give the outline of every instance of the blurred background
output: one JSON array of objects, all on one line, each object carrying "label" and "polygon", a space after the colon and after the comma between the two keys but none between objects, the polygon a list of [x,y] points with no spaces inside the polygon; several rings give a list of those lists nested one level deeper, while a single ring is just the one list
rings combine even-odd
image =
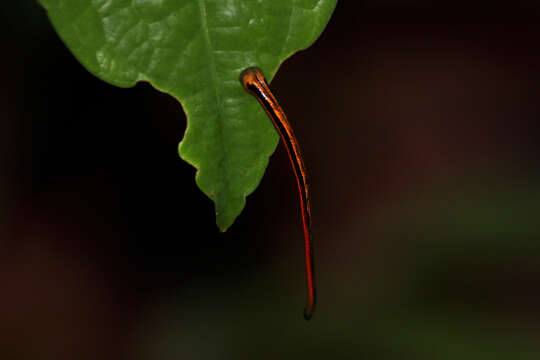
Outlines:
[{"label": "blurred background", "polygon": [[1,2],[0,11],[2,41],[0,101],[0,359],[357,359],[539,359],[540,343],[540,4],[536,1],[490,2],[389,0],[341,1],[321,38],[311,47],[285,61],[271,85],[293,124],[310,171],[316,270],[319,300],[313,321],[304,322],[305,287],[302,237],[295,181],[283,146],[279,146],[258,189],[248,197],[245,210],[226,234],[218,233],[211,203],[195,185],[193,168],[178,157],[177,147],[187,124],[180,104],[144,83],[127,90],[113,87],[89,74],[68,51],[50,25],[43,9],[34,1]]}]

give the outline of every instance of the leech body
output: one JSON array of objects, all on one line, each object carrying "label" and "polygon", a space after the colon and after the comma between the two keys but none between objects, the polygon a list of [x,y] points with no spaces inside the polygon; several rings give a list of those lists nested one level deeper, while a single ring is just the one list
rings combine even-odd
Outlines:
[{"label": "leech body", "polygon": [[316,300],[314,278],[312,254],[311,223],[311,216],[309,194],[309,189],[306,170],[298,143],[291,126],[283,110],[270,90],[262,72],[258,67],[249,67],[240,73],[240,80],[245,89],[250,93],[255,96],[266,112],[272,121],[282,140],[287,150],[297,182],[300,201],[301,213],[304,236],[305,260],[307,281],[308,297],[307,307],[304,311],[304,316],[308,321],[312,316]]}]

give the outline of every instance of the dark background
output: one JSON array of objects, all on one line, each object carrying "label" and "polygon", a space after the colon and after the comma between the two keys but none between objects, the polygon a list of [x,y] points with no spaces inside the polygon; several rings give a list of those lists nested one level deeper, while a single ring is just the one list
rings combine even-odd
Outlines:
[{"label": "dark background", "polygon": [[372,1],[341,0],[325,32],[313,46],[285,61],[271,85],[293,124],[310,171],[316,270],[319,298],[316,314],[308,324],[301,315],[305,300],[301,226],[295,184],[284,148],[280,144],[258,189],[248,197],[246,208],[226,234],[218,233],[211,202],[195,185],[193,168],[179,158],[176,151],[187,121],[178,102],[142,83],[128,90],[114,87],[90,75],[68,51],[49,24],[45,11],[33,1],[6,1],[1,3],[0,112],[0,358],[5,359],[232,359],[244,358],[419,359],[537,359],[540,352],[540,7],[537,1],[490,2]]}]

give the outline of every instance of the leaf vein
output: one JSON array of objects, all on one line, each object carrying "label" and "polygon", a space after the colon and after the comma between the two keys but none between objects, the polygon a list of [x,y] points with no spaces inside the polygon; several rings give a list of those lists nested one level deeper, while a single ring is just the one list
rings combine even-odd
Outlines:
[{"label": "leaf vein", "polygon": [[[215,101],[218,109],[217,120],[218,118],[217,124],[220,134],[220,141],[219,141],[222,153],[221,154],[222,161],[219,162],[223,164],[224,171],[227,175],[223,177],[224,183],[223,187],[228,187],[229,178],[228,173],[227,158],[228,160],[227,150],[223,140],[224,138],[224,133],[222,119],[223,109],[223,105],[217,88],[219,83],[216,66],[213,55],[212,44],[210,36],[207,15],[206,0],[198,0],[201,20],[201,25],[204,41],[206,47],[210,72],[211,81],[213,82],[212,88],[214,92]],[[219,190],[219,194],[223,194],[223,192]]]}]

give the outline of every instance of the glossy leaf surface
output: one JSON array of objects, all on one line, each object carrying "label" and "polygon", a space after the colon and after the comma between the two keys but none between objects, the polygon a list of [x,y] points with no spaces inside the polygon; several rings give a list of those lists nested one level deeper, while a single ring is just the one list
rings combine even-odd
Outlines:
[{"label": "glossy leaf surface", "polygon": [[259,66],[270,81],[282,61],[295,52],[312,44],[327,24],[337,0],[40,0],[59,35],[77,58],[88,70],[103,80],[121,87],[130,87],[139,81],[147,81],[156,88],[173,96],[181,102],[188,119],[185,135],[179,146],[179,155],[197,169],[196,182],[202,191],[214,201],[218,227],[224,231],[232,224],[245,205],[245,197],[255,189],[278,142],[278,135],[255,99],[244,91],[238,80],[241,70],[249,66]]}]

